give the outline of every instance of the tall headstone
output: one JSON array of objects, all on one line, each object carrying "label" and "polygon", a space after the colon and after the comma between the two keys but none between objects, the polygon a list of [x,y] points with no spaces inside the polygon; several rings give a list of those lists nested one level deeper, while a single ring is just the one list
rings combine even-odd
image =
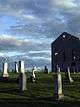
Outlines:
[{"label": "tall headstone", "polygon": [[15,72],[18,73],[19,72],[18,69],[18,64],[19,63],[15,62]]},{"label": "tall headstone", "polygon": [[25,72],[24,61],[19,61],[19,87],[20,91],[22,91],[26,90],[26,76]]},{"label": "tall headstone", "polygon": [[5,62],[3,64],[3,77],[5,78],[9,77],[8,70],[8,64],[9,63]]},{"label": "tall headstone", "polygon": [[74,81],[73,80],[70,74],[70,69],[71,68],[67,67],[67,72],[65,72],[65,81],[70,83]]},{"label": "tall headstone", "polygon": [[25,61],[19,61],[19,65],[18,69],[19,67],[19,72],[21,73],[25,73],[24,62]]},{"label": "tall headstone", "polygon": [[20,73],[19,78],[19,87],[20,91],[25,91],[26,89],[26,74],[24,73]]},{"label": "tall headstone", "polygon": [[57,67],[57,71],[54,76],[54,99],[57,100],[63,99],[64,95],[62,89],[62,81],[60,69],[61,68]]}]

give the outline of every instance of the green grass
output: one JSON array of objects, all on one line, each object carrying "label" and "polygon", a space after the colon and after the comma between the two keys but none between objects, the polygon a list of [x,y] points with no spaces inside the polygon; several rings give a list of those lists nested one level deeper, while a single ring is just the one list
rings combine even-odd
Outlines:
[{"label": "green grass", "polygon": [[[6,82],[0,81],[0,105],[3,106],[3,105],[6,106],[17,106],[22,107],[28,105],[26,106],[37,107],[62,107],[66,106],[65,107],[69,106],[78,107],[80,106],[80,74],[71,74],[72,78],[73,76],[74,82],[72,83],[63,83],[63,85],[64,99],[61,101],[55,101],[51,98],[53,98],[54,89],[53,91],[54,84],[53,80],[54,74],[52,73],[48,74],[40,73],[36,73],[36,78],[37,76],[36,82],[34,83],[27,82],[27,90],[21,93],[19,90],[18,77],[20,75],[13,73],[8,74],[10,75],[8,82]],[[28,79],[30,75],[30,74],[31,73],[27,73],[26,75]],[[64,74],[62,74],[63,78],[62,78],[64,82]]]}]

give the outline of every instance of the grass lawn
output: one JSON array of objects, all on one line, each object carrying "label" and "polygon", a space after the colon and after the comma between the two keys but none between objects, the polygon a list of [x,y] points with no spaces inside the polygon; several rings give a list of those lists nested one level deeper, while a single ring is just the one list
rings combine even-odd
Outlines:
[{"label": "grass lawn", "polygon": [[[28,82],[27,85],[27,90],[22,93],[19,91],[18,78],[18,74],[12,73],[10,73],[10,76],[8,81],[6,82],[0,81],[0,105],[3,106],[3,105],[9,107],[14,106],[19,107],[17,106],[22,107],[26,106],[33,107],[65,107],[69,106],[76,107],[80,107],[80,76],[79,72],[78,74],[71,74],[72,78],[73,76],[74,82],[69,84],[70,83],[64,83],[63,81],[63,89],[64,95],[64,99],[60,101],[55,101],[51,98],[53,98],[53,91],[54,91],[53,89],[54,85],[53,78],[54,74],[52,73],[48,74],[40,73],[36,73],[36,75],[37,79],[35,83],[32,83]],[[27,79],[30,75],[30,73],[27,73]],[[64,74],[62,74],[62,78],[64,82]]]}]

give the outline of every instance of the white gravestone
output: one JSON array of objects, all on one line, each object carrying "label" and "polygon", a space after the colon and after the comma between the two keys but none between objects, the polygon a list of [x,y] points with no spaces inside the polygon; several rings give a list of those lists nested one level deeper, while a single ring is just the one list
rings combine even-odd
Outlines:
[{"label": "white gravestone", "polygon": [[15,72],[18,73],[19,72],[18,69],[18,64],[19,63],[15,62]]},{"label": "white gravestone", "polygon": [[35,79],[35,75],[36,67],[33,67],[32,71],[32,75]]},{"label": "white gravestone", "polygon": [[36,82],[35,81],[36,78],[35,73],[37,70],[36,66],[33,66],[32,72],[32,76],[30,77],[32,82]]},{"label": "white gravestone", "polygon": [[62,81],[60,69],[61,68],[57,67],[57,72],[54,76],[54,99],[57,100],[63,99],[64,96],[62,90]]},{"label": "white gravestone", "polygon": [[67,70],[68,68],[68,79],[70,83],[73,82],[73,78],[72,80],[70,73],[70,68],[68,66]]},{"label": "white gravestone", "polygon": [[24,73],[20,73],[19,78],[19,87],[20,91],[25,91],[26,89],[26,74]]},{"label": "white gravestone", "polygon": [[24,62],[25,61],[19,61],[19,72],[21,73],[25,73]]},{"label": "white gravestone", "polygon": [[20,72],[19,77],[19,87],[20,91],[22,91],[26,90],[26,76],[25,72],[24,61],[19,61],[19,74]]},{"label": "white gravestone", "polygon": [[5,62],[3,64],[3,77],[9,77],[8,70],[8,64],[9,63]]}]

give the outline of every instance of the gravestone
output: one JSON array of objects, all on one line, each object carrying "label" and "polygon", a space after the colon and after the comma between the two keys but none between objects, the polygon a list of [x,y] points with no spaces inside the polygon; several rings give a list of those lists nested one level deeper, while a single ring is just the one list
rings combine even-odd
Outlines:
[{"label": "gravestone", "polygon": [[48,74],[49,73],[48,70],[47,66],[45,66],[44,71],[44,73]]},{"label": "gravestone", "polygon": [[18,68],[18,64],[19,63],[15,62],[15,73],[19,73]]},{"label": "gravestone", "polygon": [[22,91],[26,90],[26,77],[24,65],[24,61],[19,61],[19,87],[20,91]]},{"label": "gravestone", "polygon": [[26,89],[26,74],[24,73],[20,73],[19,78],[19,87],[20,91],[25,91]]},{"label": "gravestone", "polygon": [[33,80],[32,81],[34,82],[36,77],[34,71],[35,73],[35,70],[37,69],[33,68],[32,73]]},{"label": "gravestone", "polygon": [[33,66],[32,71],[32,75],[30,76],[30,80],[31,82],[35,82],[36,77],[35,74],[35,73],[37,70],[36,66]]},{"label": "gravestone", "polygon": [[21,73],[25,73],[24,62],[25,61],[19,61],[19,65],[18,69],[19,67],[19,72]]},{"label": "gravestone", "polygon": [[3,64],[3,72],[2,77],[4,78],[8,78],[9,77],[8,70],[8,64],[9,63],[5,62]]},{"label": "gravestone", "polygon": [[35,66],[33,66],[32,71],[36,72],[37,71],[37,67]]},{"label": "gravestone", "polygon": [[67,67],[67,72],[65,72],[65,81],[70,83],[73,82],[73,78],[72,80],[70,73],[70,69],[71,68]]},{"label": "gravestone", "polygon": [[61,68],[57,67],[57,71],[54,76],[54,99],[57,100],[63,99],[64,96],[62,90],[62,81],[60,69]]}]

